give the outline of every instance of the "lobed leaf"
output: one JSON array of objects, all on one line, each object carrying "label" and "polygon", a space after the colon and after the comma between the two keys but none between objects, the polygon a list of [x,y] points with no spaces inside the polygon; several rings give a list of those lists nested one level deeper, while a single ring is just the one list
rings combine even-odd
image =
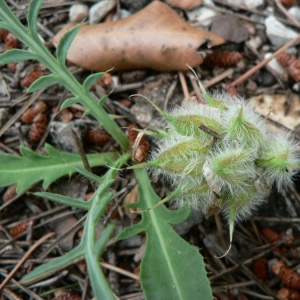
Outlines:
[{"label": "lobed leaf", "polygon": [[1,54],[0,57],[0,64],[16,63],[27,60],[35,60],[37,59],[36,54],[35,54],[32,52],[24,50],[16,49],[12,49]]},{"label": "lobed leaf", "polygon": [[160,200],[153,190],[145,170],[136,168],[135,173],[139,183],[139,197],[137,203],[144,212],[142,214],[142,221],[138,224],[125,229],[116,239],[127,238],[141,231],[145,232],[147,237],[147,241],[145,254],[141,264],[141,271],[140,276],[142,287],[144,291],[146,299],[199,299],[200,294],[202,299],[212,299],[212,293],[202,257],[198,250],[190,245],[179,236],[173,229],[170,224],[175,224],[183,221],[188,215],[190,210],[186,209],[182,209],[178,211],[170,211],[163,205],[147,211],[148,208],[152,207]]},{"label": "lobed leaf", "polygon": [[[75,171],[72,165],[83,166],[80,155],[66,152],[60,152],[51,146],[47,144],[45,148],[49,155],[45,156],[36,153],[22,146],[20,148],[22,156],[0,153],[0,186],[8,186],[16,183],[18,184],[17,193],[20,193],[39,181],[43,181],[43,188],[47,189],[52,182],[65,175],[72,175]],[[117,158],[117,154],[112,152],[108,153],[98,154],[89,154],[87,155],[89,162],[92,167],[95,166],[104,165],[109,160],[113,160]]]}]

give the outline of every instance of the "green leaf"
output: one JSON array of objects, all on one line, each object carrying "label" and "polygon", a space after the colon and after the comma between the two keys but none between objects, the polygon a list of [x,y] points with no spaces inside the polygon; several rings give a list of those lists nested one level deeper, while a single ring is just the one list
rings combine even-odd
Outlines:
[{"label": "green leaf", "polygon": [[70,107],[74,104],[79,103],[80,101],[79,97],[73,97],[69,98],[65,100],[64,101],[61,106],[60,109],[61,110],[65,109],[66,108]]},{"label": "green leaf", "polygon": [[80,29],[80,23],[73,28],[65,33],[63,37],[60,40],[58,45],[56,55],[57,53],[57,59],[60,65],[64,67],[65,67],[65,63],[67,56],[68,51],[73,41]]},{"label": "green leaf", "polygon": [[[16,183],[18,184],[17,193],[20,193],[39,181],[43,181],[43,188],[47,189],[52,182],[65,175],[72,175],[75,171],[72,165],[83,166],[80,155],[66,152],[60,152],[51,146],[46,144],[45,148],[49,155],[45,156],[40,155],[22,146],[20,148],[22,156],[0,153],[0,186],[8,186]],[[88,154],[87,156],[91,167],[103,165],[109,160],[113,160],[119,157],[117,153],[109,152],[111,153],[95,154]]]},{"label": "green leaf", "polygon": [[37,26],[38,18],[38,14],[42,5],[44,1],[45,0],[31,0],[28,9],[28,13],[27,18],[28,26],[30,33],[32,36],[33,37],[37,37],[38,39]]},{"label": "green leaf", "polygon": [[179,299],[183,300],[188,299],[199,299],[200,294],[202,299],[211,299],[213,298],[209,280],[208,280],[202,256],[195,247],[191,246],[179,236],[178,236],[169,223],[175,224],[184,220],[189,215],[189,210],[170,211],[163,205],[157,206],[156,208],[146,211],[160,201],[159,197],[155,193],[152,188],[146,171],[142,169],[136,169],[135,173],[139,183],[139,197],[138,203],[143,211],[142,214],[142,221],[131,230],[127,229],[125,233],[121,233],[117,238],[124,238],[137,233],[141,230],[146,233],[147,239],[146,250],[141,265],[141,271],[140,276],[142,287],[144,291],[146,299]]},{"label": "green leaf", "polygon": [[77,165],[73,165],[73,166],[77,172],[83,175],[89,179],[95,181],[93,182],[98,182],[96,183],[101,184],[102,180],[102,178],[90,172],[84,168],[76,166]]},{"label": "green leaf", "polygon": [[109,224],[103,231],[101,234],[100,238],[97,241],[95,245],[94,252],[94,256],[99,259],[105,249],[105,247],[115,228],[115,225],[113,224]]},{"label": "green leaf", "polygon": [[31,272],[23,277],[21,281],[23,285],[24,284],[29,284],[41,279],[49,276],[55,272],[59,270],[63,269],[77,259],[85,254],[85,250],[83,244],[80,244],[80,245],[73,249],[69,252],[48,262],[37,267]]},{"label": "green leaf", "polygon": [[28,88],[27,92],[31,93],[51,86],[57,84],[61,83],[61,79],[57,76],[53,75],[46,75],[39,78],[31,84],[32,85]]},{"label": "green leaf", "polygon": [[24,50],[16,49],[12,49],[1,54],[0,57],[0,64],[16,63],[27,60],[35,60],[37,59],[36,55],[32,52]]},{"label": "green leaf", "polygon": [[102,78],[105,74],[105,72],[100,72],[98,73],[89,75],[85,80],[83,84],[84,88],[88,91],[90,90],[92,86],[96,83],[98,79]]},{"label": "green leaf", "polygon": [[62,204],[81,209],[89,210],[91,205],[91,203],[83,200],[81,200],[74,198],[57,194],[45,192],[38,192],[34,193],[34,195],[39,197],[46,198],[48,199]]}]

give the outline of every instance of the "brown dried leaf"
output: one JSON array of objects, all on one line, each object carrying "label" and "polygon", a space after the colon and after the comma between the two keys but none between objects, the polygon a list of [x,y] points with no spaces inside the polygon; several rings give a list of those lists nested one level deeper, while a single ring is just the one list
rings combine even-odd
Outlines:
[{"label": "brown dried leaf", "polygon": [[171,5],[172,6],[185,10],[191,10],[195,8],[200,6],[202,3],[202,1],[200,0],[167,0],[167,3]]},{"label": "brown dried leaf", "polygon": [[140,210],[139,208],[135,209],[126,207],[126,204],[131,204],[136,202],[137,201],[138,193],[138,186],[136,185],[127,195],[124,200],[124,211],[127,216],[133,221],[138,215],[138,213]]},{"label": "brown dried leaf", "polygon": [[[68,52],[67,59],[83,68],[94,71],[105,71],[113,67],[116,70],[140,69],[151,68],[160,71],[165,71],[188,70],[187,64],[193,67],[200,65],[203,61],[203,57],[199,52],[201,46],[209,40],[208,47],[219,45],[225,43],[224,39],[215,34],[198,29],[190,26],[172,9],[167,5],[159,1],[154,1],[144,9],[133,15],[127,18],[113,22],[93,25],[82,25]],[[65,32],[73,27],[76,24],[69,24],[58,33],[53,40],[53,43],[56,47],[60,39]]]}]

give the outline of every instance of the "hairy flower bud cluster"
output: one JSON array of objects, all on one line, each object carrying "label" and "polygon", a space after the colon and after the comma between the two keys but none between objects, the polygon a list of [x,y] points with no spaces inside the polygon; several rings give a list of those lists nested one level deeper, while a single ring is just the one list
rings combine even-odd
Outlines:
[{"label": "hairy flower bud cluster", "polygon": [[133,167],[149,167],[154,175],[162,175],[170,184],[174,190],[168,199],[173,198],[178,207],[189,206],[210,215],[222,210],[228,218],[230,229],[230,240],[232,240],[234,222],[250,216],[253,210],[268,194],[273,184],[280,188],[292,184],[292,177],[298,168],[299,164],[296,150],[297,146],[287,133],[276,134],[269,131],[266,126],[266,121],[255,112],[253,106],[236,97],[233,98],[226,94],[209,95],[200,84],[207,105],[194,102],[189,102],[183,106],[166,113],[160,110],[156,105],[152,104],[166,120],[168,130],[159,133],[158,149],[152,151],[151,158],[148,162]]}]

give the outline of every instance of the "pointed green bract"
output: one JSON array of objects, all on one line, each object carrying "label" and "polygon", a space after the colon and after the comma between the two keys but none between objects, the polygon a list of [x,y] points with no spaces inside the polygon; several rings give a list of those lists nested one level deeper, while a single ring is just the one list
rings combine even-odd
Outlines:
[{"label": "pointed green bract", "polygon": [[79,97],[72,97],[70,98],[69,98],[65,100],[64,101],[61,106],[60,109],[61,110],[65,109],[72,106],[72,105],[80,102],[80,101]]},{"label": "pointed green bract", "polygon": [[93,74],[88,76],[85,80],[83,84],[84,88],[89,91],[94,84],[101,78],[105,75],[105,72],[98,72],[100,73]]},{"label": "pointed green bract", "polygon": [[78,33],[80,29],[80,23],[73,28],[66,32],[60,40],[58,45],[57,47],[56,56],[57,54],[57,59],[60,65],[65,68],[65,64],[68,52],[69,49],[73,41]]},{"label": "pointed green bract", "polygon": [[52,86],[61,82],[61,80],[58,76],[52,75],[46,75],[39,78],[31,84],[32,85],[28,88],[27,92],[31,93],[48,87]]},{"label": "pointed green bract", "polygon": [[38,14],[42,5],[44,1],[45,0],[31,0],[28,8],[28,12],[27,19],[29,31],[32,36],[38,38],[37,28],[37,24]]},{"label": "pointed green bract", "polygon": [[0,57],[0,64],[16,63],[27,60],[35,60],[37,59],[36,54],[33,53],[29,51],[17,49],[12,49],[1,54]]}]

